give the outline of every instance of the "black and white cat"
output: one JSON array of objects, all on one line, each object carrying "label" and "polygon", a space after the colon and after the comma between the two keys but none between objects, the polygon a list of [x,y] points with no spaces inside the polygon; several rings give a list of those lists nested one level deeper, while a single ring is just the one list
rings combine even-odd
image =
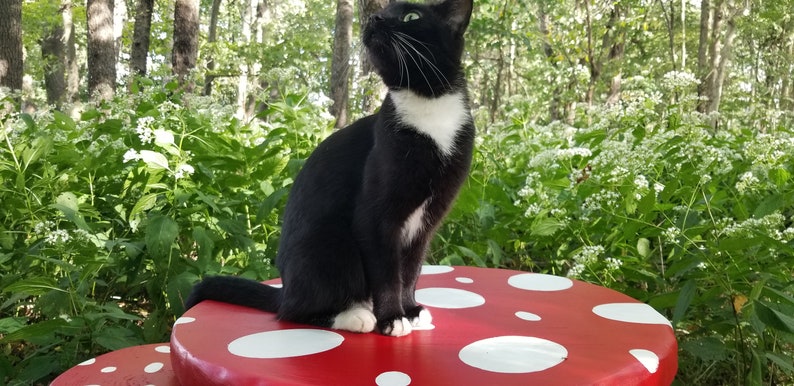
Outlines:
[{"label": "black and white cat", "polygon": [[412,328],[432,321],[430,313],[417,303],[414,297],[415,287],[428,246],[436,229],[449,210],[469,171],[475,131],[470,111],[461,59],[464,47],[464,34],[472,13],[472,0],[446,0],[439,3],[423,4],[396,2],[370,17],[363,31],[363,42],[376,69],[389,91],[378,113],[364,118],[334,133],[321,143],[309,158],[296,178],[288,199],[276,262],[284,287],[279,289],[237,277],[208,277],[195,286],[186,303],[187,308],[208,299],[274,312],[283,320],[357,332],[378,331],[384,335],[400,336],[410,333]]}]

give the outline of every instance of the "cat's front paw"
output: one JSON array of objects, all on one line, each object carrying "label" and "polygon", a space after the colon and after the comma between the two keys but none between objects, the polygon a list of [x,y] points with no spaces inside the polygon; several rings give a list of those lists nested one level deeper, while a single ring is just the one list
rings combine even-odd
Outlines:
[{"label": "cat's front paw", "polygon": [[409,334],[412,330],[412,326],[410,321],[404,317],[400,316],[392,319],[388,319],[384,321],[379,321],[378,324],[379,331],[384,335],[397,337],[402,336]]},{"label": "cat's front paw", "polygon": [[411,309],[406,312],[406,316],[409,320],[412,326],[421,328],[431,326],[433,318],[429,311],[422,306],[416,306],[415,308]]},{"label": "cat's front paw", "polygon": [[373,331],[375,328],[377,320],[371,310],[364,305],[358,305],[338,314],[335,318],[331,328],[361,333],[367,333]]}]

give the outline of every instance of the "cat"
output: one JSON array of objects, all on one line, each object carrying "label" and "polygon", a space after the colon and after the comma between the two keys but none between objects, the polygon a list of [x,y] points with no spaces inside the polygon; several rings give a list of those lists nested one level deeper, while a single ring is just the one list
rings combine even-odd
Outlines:
[{"label": "cat", "polygon": [[276,288],[243,278],[223,276],[208,277],[195,285],[185,304],[187,309],[206,299],[225,302],[277,313],[278,319],[323,327],[364,333],[374,331],[391,336],[407,335],[413,328],[432,322],[431,313],[415,301],[415,288],[429,244],[439,224],[448,212],[468,174],[471,162],[475,130],[471,114],[462,64],[464,36],[472,14],[472,0],[445,0],[427,4],[393,2],[370,17],[363,29],[363,42],[372,64],[389,90],[379,111],[333,133],[316,148],[301,169],[288,196],[276,264],[283,282],[283,288]]}]

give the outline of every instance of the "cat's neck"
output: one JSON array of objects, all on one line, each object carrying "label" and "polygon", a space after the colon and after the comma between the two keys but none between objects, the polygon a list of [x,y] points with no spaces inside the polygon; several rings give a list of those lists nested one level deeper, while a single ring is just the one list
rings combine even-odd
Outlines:
[{"label": "cat's neck", "polygon": [[459,91],[432,98],[423,97],[409,90],[393,90],[389,92],[389,97],[394,105],[397,120],[430,137],[443,155],[448,156],[454,152],[456,135],[466,125],[472,120],[466,96],[464,91]]}]

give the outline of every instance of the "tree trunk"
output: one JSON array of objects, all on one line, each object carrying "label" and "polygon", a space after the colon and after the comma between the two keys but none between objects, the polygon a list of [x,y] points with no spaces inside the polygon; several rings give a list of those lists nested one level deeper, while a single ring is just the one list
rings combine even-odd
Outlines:
[{"label": "tree trunk", "polygon": [[73,22],[72,5],[72,0],[62,0],[62,12],[63,30],[64,34],[63,39],[65,51],[64,63],[65,67],[65,88],[64,102],[68,103],[72,103],[78,100],[80,77],[79,66],[77,61],[75,37],[75,27]]},{"label": "tree trunk", "polygon": [[64,30],[61,24],[62,20],[57,20],[57,24],[51,26],[47,34],[41,39],[41,52],[44,65],[44,79],[47,102],[50,105],[54,105],[57,109],[61,108],[63,103],[66,89],[65,68],[66,57],[65,53],[66,49],[64,42]]},{"label": "tree trunk", "polygon": [[22,0],[0,0],[0,7],[0,44],[0,87],[7,87],[11,89],[18,90],[22,88],[23,78],[23,48],[21,34],[22,4]]},{"label": "tree trunk", "polygon": [[[540,5],[538,18],[539,22],[539,31],[543,39],[542,47],[546,58],[555,70],[558,70],[558,66],[557,62],[554,58],[555,54],[551,44],[551,37],[549,28],[550,20],[549,15],[544,6]],[[553,87],[551,99],[549,106],[549,118],[552,122],[562,120],[561,103],[561,86],[558,84],[554,84]]]},{"label": "tree trunk", "polygon": [[337,0],[337,6],[334,35],[330,89],[330,95],[333,103],[330,108],[330,112],[336,119],[335,127],[340,128],[346,126],[348,120],[349,76],[350,53],[352,41],[353,3],[352,0]]},{"label": "tree trunk", "polygon": [[176,0],[175,4],[174,15],[173,45],[172,54],[172,72],[176,77],[181,89],[189,92],[193,89],[193,85],[189,78],[190,71],[195,68],[198,54],[199,10],[199,0]]},{"label": "tree trunk", "polygon": [[[239,120],[247,121],[248,88],[250,67],[245,60],[241,60],[239,64],[240,75],[238,79],[237,108],[237,116]],[[241,30],[242,38],[241,40],[243,45],[248,46],[252,41],[252,34],[251,27],[253,22],[254,10],[254,0],[245,0],[241,2],[242,8],[242,26]]]},{"label": "tree trunk", "polygon": [[[359,62],[360,64],[360,74],[365,84],[362,85],[361,102],[362,109],[365,114],[373,112],[377,107],[377,102],[373,96],[380,96],[383,87],[380,81],[367,83],[374,73],[374,69],[372,64],[369,59],[367,51],[362,49]],[[359,19],[363,31],[363,26],[367,23],[371,15],[381,10],[388,4],[388,0],[359,0]]]},{"label": "tree trunk", "polygon": [[[726,70],[729,63],[733,44],[736,34],[736,20],[742,13],[746,5],[742,4],[734,9],[728,10],[724,0],[718,0],[713,6],[707,9],[702,8],[708,5],[708,1],[703,1],[701,11],[701,20],[700,43],[698,61],[698,66],[701,83],[698,88],[700,98],[697,108],[700,113],[709,114],[719,111],[723,87],[726,76]],[[717,127],[717,120],[712,118],[710,123],[713,128]],[[703,30],[704,26],[707,30]]]},{"label": "tree trunk", "polygon": [[115,61],[115,48],[113,22],[114,15],[113,10],[114,4],[113,0],[87,0],[87,6],[88,42],[87,46],[88,56],[88,90],[91,97],[100,100],[108,100],[113,98],[115,91],[116,76]]},{"label": "tree trunk", "polygon": [[[221,1],[223,0],[213,0],[210,16],[210,21],[207,41],[210,45],[216,42],[217,38],[217,27]],[[211,95],[212,89],[212,83],[214,79],[215,62],[210,53],[207,62],[207,72],[205,75],[203,94],[207,96]]]},{"label": "tree trunk", "polygon": [[130,60],[130,72],[135,75],[145,76],[147,73],[147,61],[150,43],[151,24],[154,4],[154,0],[137,0],[133,33],[133,37]]}]

